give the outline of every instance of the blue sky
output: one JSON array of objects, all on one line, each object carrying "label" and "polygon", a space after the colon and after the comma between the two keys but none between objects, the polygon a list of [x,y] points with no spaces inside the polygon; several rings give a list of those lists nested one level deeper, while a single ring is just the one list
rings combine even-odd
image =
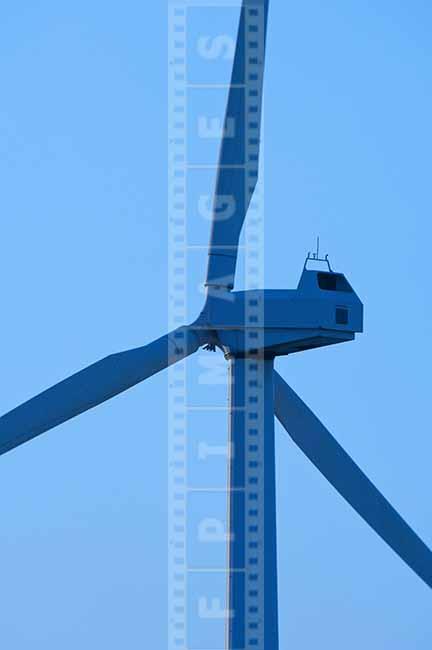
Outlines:
[{"label": "blue sky", "polygon": [[[430,294],[432,104],[431,39],[432,7],[424,1],[382,0],[377,8],[349,0],[290,2],[272,1],[270,11],[265,110],[265,286],[293,288],[317,233],[336,268],[346,274],[365,303],[365,332],[355,343],[278,360],[276,366],[428,544],[432,545],[430,486],[430,385],[432,312]],[[168,241],[167,192],[167,4],[134,2],[59,2],[16,2],[3,7],[0,28],[2,99],[0,103],[0,206],[2,315],[1,411],[6,411],[33,394],[108,353],[143,344],[166,332]],[[166,647],[167,570],[167,378],[164,374],[0,459],[0,634],[7,650]],[[426,650],[432,647],[430,590],[364,525],[278,428],[277,446],[281,633],[281,647],[340,649]],[[196,285],[203,279],[205,255],[191,259],[191,320],[200,304]],[[208,237],[201,225],[190,221],[191,237]],[[192,398],[204,389],[189,383]]]}]

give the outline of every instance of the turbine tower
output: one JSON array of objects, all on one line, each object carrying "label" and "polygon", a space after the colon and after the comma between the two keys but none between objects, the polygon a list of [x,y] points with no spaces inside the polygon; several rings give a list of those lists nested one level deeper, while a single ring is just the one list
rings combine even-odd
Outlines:
[{"label": "turbine tower", "polygon": [[[5,453],[143,381],[172,364],[196,352],[200,346],[222,350],[229,365],[230,416],[228,584],[227,650],[278,650],[275,457],[274,422],[275,415],[297,445],[349,504],[426,584],[432,587],[432,553],[422,541],[373,485],[312,412],[274,370],[274,359],[279,356],[353,340],[363,328],[363,305],[343,274],[334,272],[326,258],[320,260],[319,253],[308,257],[296,290],[233,291],[240,234],[258,177],[262,96],[268,10],[268,0],[243,0],[224,126],[234,125],[234,130],[227,128],[223,132],[216,185],[206,284],[206,299],[201,314],[191,325],[182,327],[143,347],[111,355],[52,387],[0,418],[0,455]],[[309,259],[327,264],[325,270],[310,269]],[[228,218],[223,204],[228,200],[232,207]]]}]

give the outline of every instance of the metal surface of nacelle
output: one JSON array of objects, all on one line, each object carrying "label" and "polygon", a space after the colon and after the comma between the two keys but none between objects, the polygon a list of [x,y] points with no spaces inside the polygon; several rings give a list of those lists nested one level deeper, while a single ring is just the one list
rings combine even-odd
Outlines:
[{"label": "metal surface of nacelle", "polygon": [[315,348],[353,340],[356,333],[363,331],[363,305],[343,274],[304,269],[296,290],[266,290],[234,292],[224,296],[210,295],[201,318],[205,319],[208,328],[217,333],[217,343],[224,351],[227,356],[239,356],[254,353],[258,350],[266,356],[284,355]]}]

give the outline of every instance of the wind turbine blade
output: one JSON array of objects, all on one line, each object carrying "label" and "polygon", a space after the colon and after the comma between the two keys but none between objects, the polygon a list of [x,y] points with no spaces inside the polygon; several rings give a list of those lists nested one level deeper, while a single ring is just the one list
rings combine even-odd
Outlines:
[{"label": "wind turbine blade", "polygon": [[338,492],[376,532],[429,587],[432,587],[432,553],[429,549],[371,482],[318,419],[281,377],[275,372],[275,411],[277,417],[293,440]]},{"label": "wind turbine blade", "polygon": [[258,178],[262,101],[266,35],[269,0],[243,0],[241,9],[240,20],[220,153],[213,209],[213,218],[209,250],[209,258],[206,285],[225,288],[229,290],[233,288],[240,233]]},{"label": "wind turbine blade", "polygon": [[176,362],[195,352],[199,346],[199,340],[194,332],[185,327],[178,329],[143,347],[111,355],[84,369],[38,395],[0,418],[0,455],[5,453],[68,420],[96,406],[139,383]]}]

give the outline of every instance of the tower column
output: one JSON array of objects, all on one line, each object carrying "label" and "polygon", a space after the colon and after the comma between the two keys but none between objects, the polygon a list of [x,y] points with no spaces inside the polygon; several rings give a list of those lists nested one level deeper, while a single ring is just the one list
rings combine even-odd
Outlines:
[{"label": "tower column", "polygon": [[229,521],[229,532],[228,553],[229,557],[228,592],[229,615],[227,623],[226,650],[278,650],[277,574],[276,539],[275,453],[274,414],[273,359],[253,357],[247,358],[230,358],[230,441],[228,517]]}]

